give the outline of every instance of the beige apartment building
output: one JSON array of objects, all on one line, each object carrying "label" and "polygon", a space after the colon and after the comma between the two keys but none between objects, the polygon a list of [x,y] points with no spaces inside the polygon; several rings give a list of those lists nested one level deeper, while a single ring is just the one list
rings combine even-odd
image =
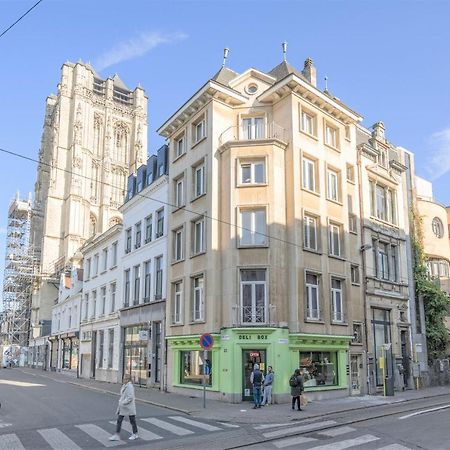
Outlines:
[{"label": "beige apartment building", "polygon": [[[270,364],[275,370],[274,394],[277,402],[289,397],[289,375],[299,366],[304,374],[306,391],[315,398],[366,393],[364,338],[364,310],[361,253],[360,193],[358,187],[357,126],[362,117],[328,92],[318,89],[315,68],[311,59],[307,59],[301,72],[285,61],[266,73],[252,68],[240,74],[224,67],[187,100],[158,130],[169,143],[170,211],[167,330],[169,389],[188,395],[200,395],[203,381],[207,386],[208,396],[234,402],[251,399],[249,376],[254,364],[258,362],[264,372]],[[199,347],[199,337],[206,332],[213,334],[214,346],[205,354]]]}]

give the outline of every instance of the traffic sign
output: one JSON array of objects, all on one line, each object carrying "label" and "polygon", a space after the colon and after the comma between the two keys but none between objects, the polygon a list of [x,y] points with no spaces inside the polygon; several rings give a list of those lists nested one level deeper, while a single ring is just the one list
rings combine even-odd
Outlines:
[{"label": "traffic sign", "polygon": [[209,350],[213,347],[214,341],[213,336],[209,333],[205,333],[200,337],[200,341],[199,342],[201,347],[205,350]]}]

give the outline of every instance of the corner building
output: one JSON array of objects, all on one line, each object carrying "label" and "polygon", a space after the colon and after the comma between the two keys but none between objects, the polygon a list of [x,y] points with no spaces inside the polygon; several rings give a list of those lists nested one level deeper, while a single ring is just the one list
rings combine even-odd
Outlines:
[{"label": "corner building", "polygon": [[[309,58],[301,72],[285,61],[267,73],[252,68],[240,74],[224,67],[159,128],[159,132],[169,142],[170,210],[167,329],[169,389],[187,395],[200,395],[204,375],[209,397],[234,402],[251,399],[250,373],[255,362],[265,371],[270,364],[275,370],[274,401],[282,401],[290,397],[289,376],[297,366],[304,370],[306,391],[314,398],[361,394],[365,387],[362,330],[364,320],[363,293],[360,278],[359,195],[356,175],[356,125],[362,118],[332,95],[317,88],[315,67]],[[208,331],[214,335],[214,348],[205,357],[199,346],[199,336]]]}]

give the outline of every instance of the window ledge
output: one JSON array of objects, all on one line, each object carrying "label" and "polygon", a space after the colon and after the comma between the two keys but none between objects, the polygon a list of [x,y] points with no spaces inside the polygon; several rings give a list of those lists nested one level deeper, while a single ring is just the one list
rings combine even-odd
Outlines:
[{"label": "window ledge", "polygon": [[189,321],[189,325],[204,324],[207,322],[203,319],[201,320],[194,320],[190,322]]},{"label": "window ledge", "polygon": [[255,245],[247,245],[237,243],[237,249],[260,249],[269,248],[269,244]]},{"label": "window ledge", "polygon": [[114,268],[117,268],[117,264],[116,264],[112,266],[111,265],[110,270],[116,269]]},{"label": "window ledge", "polygon": [[359,282],[351,282],[351,285],[354,286],[361,286],[361,283]]},{"label": "window ledge", "polygon": [[185,258],[184,258],[177,260],[173,260],[171,263],[172,266],[185,261]]},{"label": "window ledge", "polygon": [[308,133],[307,131],[303,130],[300,128],[299,132],[304,135],[316,141],[318,141],[318,136],[317,136],[313,134]]},{"label": "window ledge", "polygon": [[332,145],[327,143],[324,140],[324,145],[328,148],[329,148],[335,151],[340,153],[341,151],[339,147],[336,147]]},{"label": "window ledge", "polygon": [[202,142],[206,140],[207,138],[207,136],[205,136],[203,137],[197,141],[193,143],[192,143],[191,147],[191,151],[193,149]]},{"label": "window ledge", "polygon": [[328,254],[329,257],[335,259],[342,261],[346,261],[346,258],[341,256],[336,255]]},{"label": "window ledge", "polygon": [[206,192],[205,192],[201,194],[192,198],[191,201],[191,203],[201,198],[206,196]]},{"label": "window ledge", "polygon": [[176,322],[178,323],[173,323],[169,326],[174,327],[180,327],[184,325],[184,323],[182,322]]},{"label": "window ledge", "polygon": [[236,188],[243,188],[250,187],[248,188],[263,187],[267,187],[269,184],[266,182],[262,183],[238,183],[236,184]]},{"label": "window ledge", "polygon": [[395,224],[385,220],[379,218],[375,216],[371,215],[370,218],[370,219],[374,221],[382,224],[388,226],[393,227],[398,229],[400,228],[399,225]]},{"label": "window ledge", "polygon": [[174,206],[174,209],[172,210],[172,214],[177,212],[185,208],[186,204],[185,204],[178,206]]},{"label": "window ledge", "polygon": [[303,320],[307,323],[310,323],[325,324],[324,320],[322,319],[305,318],[305,320]]},{"label": "window ledge", "polygon": [[343,206],[343,203],[341,201],[332,199],[327,197],[326,200],[335,204],[340,205],[338,206]]},{"label": "window ledge", "polygon": [[320,192],[314,191],[309,189],[302,186],[301,189],[303,191],[314,195],[318,197],[320,197]]},{"label": "window ledge", "polygon": [[191,259],[196,257],[198,256],[205,255],[207,253],[205,249],[204,251],[203,251],[196,253],[191,254],[190,259],[191,257]]},{"label": "window ledge", "polygon": [[331,325],[343,326],[348,327],[348,322],[343,322],[331,321]]},{"label": "window ledge", "polygon": [[354,235],[358,235],[358,232],[356,231],[349,230],[349,233]]},{"label": "window ledge", "polygon": [[183,157],[187,153],[185,149],[183,152],[184,153],[182,153],[174,158],[172,161],[172,163],[174,163]]},{"label": "window ledge", "polygon": [[303,249],[304,251],[318,255],[322,255],[323,253],[322,251],[313,249],[307,247],[303,247]]},{"label": "window ledge", "polygon": [[353,185],[357,185],[356,184],[355,180],[352,180],[347,178],[347,180],[346,181],[351,184]]}]

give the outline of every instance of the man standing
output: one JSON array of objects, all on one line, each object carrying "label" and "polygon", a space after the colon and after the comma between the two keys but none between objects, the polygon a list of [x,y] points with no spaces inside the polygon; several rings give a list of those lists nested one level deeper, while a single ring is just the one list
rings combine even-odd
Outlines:
[{"label": "man standing", "polygon": [[304,389],[302,376],[299,369],[295,369],[294,373],[289,380],[289,384],[291,388],[292,404],[292,409],[295,410],[295,405],[297,402],[298,410],[299,411],[303,410],[301,408],[300,397]]},{"label": "man standing", "polygon": [[253,409],[261,408],[261,386],[264,381],[264,377],[263,373],[259,369],[259,364],[254,364],[253,370],[250,376],[250,381],[253,386],[253,391],[254,405]]},{"label": "man standing", "polygon": [[264,380],[264,390],[262,404],[263,406],[267,404],[268,405],[272,404],[272,387],[274,379],[274,373],[272,367],[273,366],[268,366],[268,372],[265,377]]}]

